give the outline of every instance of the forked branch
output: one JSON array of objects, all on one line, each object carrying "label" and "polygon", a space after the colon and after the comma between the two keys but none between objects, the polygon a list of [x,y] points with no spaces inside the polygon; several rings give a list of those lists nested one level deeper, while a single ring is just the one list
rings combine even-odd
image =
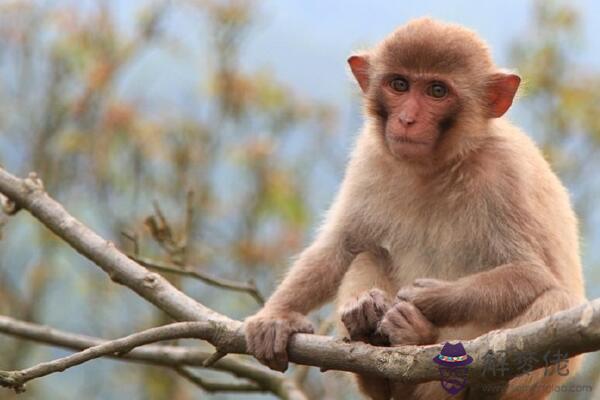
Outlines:
[{"label": "forked branch", "polygon": [[[198,303],[173,287],[163,278],[130,259],[109,242],[103,239],[72,216],[58,203],[47,195],[34,175],[22,181],[0,168],[0,192],[12,200],[17,206],[27,210],[79,252],[102,268],[113,280],[130,288],[177,320],[200,321],[197,337],[211,343],[222,353],[247,353],[242,324],[217,313]],[[467,351],[475,360],[469,367],[471,383],[484,382],[502,382],[520,374],[515,355],[525,350],[536,360],[532,364],[533,368],[545,367],[544,355],[550,350],[565,353],[571,356],[600,349],[600,299],[582,305],[517,328],[491,332],[474,340],[463,342]],[[396,379],[408,383],[426,382],[439,379],[439,372],[435,363],[430,361],[441,351],[441,345],[423,346],[404,346],[395,348],[377,347],[359,343],[351,343],[317,335],[298,334],[292,337],[288,348],[290,360],[297,363]],[[486,358],[500,354],[504,357],[507,372],[502,375],[486,376]],[[15,382],[19,375],[14,373],[4,377],[5,383]],[[90,356],[78,355],[84,359]]]}]

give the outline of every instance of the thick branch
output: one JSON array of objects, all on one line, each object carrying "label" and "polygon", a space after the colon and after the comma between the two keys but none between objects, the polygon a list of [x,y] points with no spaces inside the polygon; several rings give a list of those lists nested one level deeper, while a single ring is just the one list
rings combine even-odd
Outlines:
[{"label": "thick branch", "polygon": [[110,277],[114,281],[128,287],[167,313],[176,320],[201,321],[209,319],[227,319],[200,304],[184,294],[173,286],[159,274],[151,272],[130,259],[116,248],[112,242],[104,239],[73,217],[57,202],[47,195],[40,180],[33,173],[26,179],[19,179],[0,168],[0,191],[15,203],[18,207],[26,209],[49,229],[68,243],[77,251],[103,269]]},{"label": "thick branch", "polygon": [[[49,228],[109,274],[112,279],[129,287],[177,319],[210,322],[201,337],[225,353],[246,353],[246,347],[241,323],[225,317],[197,303],[177,290],[164,279],[140,266],[66,212],[62,206],[47,195],[33,176],[23,181],[0,169],[0,191],[21,207],[28,210]],[[600,299],[515,329],[491,332],[471,341],[463,342],[468,352],[476,360],[470,367],[470,382],[503,381],[519,374],[513,355],[525,350],[538,359],[533,366],[537,368],[544,366],[543,358],[548,350],[566,352],[571,356],[600,349]],[[291,340],[288,348],[291,361],[302,364],[319,366],[325,369],[334,369],[361,373],[415,383],[439,379],[438,367],[430,360],[441,351],[441,345],[414,347],[382,348],[359,343],[350,343],[316,335],[296,334]],[[485,375],[484,354],[498,354],[505,351],[508,355],[507,364],[510,371],[502,376],[490,377]]]},{"label": "thick branch", "polygon": [[[473,340],[463,342],[468,353],[473,357],[474,361],[469,367],[470,383],[493,382],[500,382],[508,380],[520,373],[516,356],[520,352],[526,351],[536,360],[531,364],[535,368],[540,368],[546,365],[544,357],[548,351],[566,353],[571,356],[600,349],[600,298],[575,308],[560,312],[544,319],[516,328],[491,332]],[[291,338],[289,349],[290,359],[297,363],[316,366],[326,369],[333,369],[374,375],[410,383],[426,382],[439,379],[438,365],[431,361],[440,352],[442,345],[422,346],[404,346],[393,348],[377,347],[361,343],[351,343],[317,335],[298,334]],[[186,324],[193,328],[193,337],[203,339],[230,353],[246,353],[243,333],[238,328],[232,331],[222,322]],[[507,371],[501,375],[492,376],[486,375],[486,355],[501,357],[507,356],[505,364]]]}]

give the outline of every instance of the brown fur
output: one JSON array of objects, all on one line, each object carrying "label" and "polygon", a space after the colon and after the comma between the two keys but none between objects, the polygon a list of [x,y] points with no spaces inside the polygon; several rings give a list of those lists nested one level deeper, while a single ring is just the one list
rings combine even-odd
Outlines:
[{"label": "brown fur", "polygon": [[[404,305],[390,306],[381,320],[371,326],[370,332],[383,333],[395,344],[472,339],[492,329],[517,326],[581,303],[585,299],[578,247],[577,223],[567,193],[531,140],[503,118],[496,118],[509,108],[519,78],[499,72],[492,62],[487,47],[471,30],[422,18],[401,27],[368,54],[348,60],[364,92],[367,120],[350,159],[342,186],[315,241],[301,254],[262,311],[245,322],[249,350],[270,367],[283,370],[287,367],[286,343],[290,333],[311,330],[302,316],[335,296],[337,291],[341,315],[373,315],[374,305],[365,293],[375,288],[382,290],[390,302],[398,294]],[[385,133],[390,118],[397,118],[404,101],[381,95],[383,76],[400,71],[410,77],[437,76],[450,82],[455,98],[451,124],[420,123],[424,117],[418,116],[415,126],[399,128],[408,135],[424,135],[434,141],[426,157],[404,158],[393,153]],[[359,381],[362,390],[373,398],[448,399],[438,382],[408,386],[362,376]],[[544,399],[548,392],[517,392],[514,385],[547,382],[557,383],[561,379],[537,373],[514,379],[503,399]],[[415,97],[423,109],[446,106]],[[346,317],[346,328],[356,329],[356,318]]]}]

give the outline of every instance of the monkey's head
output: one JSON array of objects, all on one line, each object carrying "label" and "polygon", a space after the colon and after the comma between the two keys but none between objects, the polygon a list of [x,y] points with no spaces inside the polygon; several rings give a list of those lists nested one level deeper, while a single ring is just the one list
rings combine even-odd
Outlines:
[{"label": "monkey's head", "polygon": [[347,61],[364,95],[367,114],[376,125],[375,131],[391,154],[398,159],[421,161],[446,158],[472,147],[485,133],[489,119],[501,117],[510,107],[520,82],[518,75],[501,72],[492,61],[488,47],[474,32],[457,25],[443,23],[427,18],[412,21],[396,30],[371,52],[351,56]]}]

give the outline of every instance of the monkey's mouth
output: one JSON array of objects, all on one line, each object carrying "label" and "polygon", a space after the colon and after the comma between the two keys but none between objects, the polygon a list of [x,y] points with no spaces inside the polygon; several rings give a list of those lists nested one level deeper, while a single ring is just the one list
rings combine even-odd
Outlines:
[{"label": "monkey's mouth", "polygon": [[417,140],[412,137],[409,137],[405,135],[389,135],[385,135],[388,149],[394,157],[404,159],[419,159],[430,156],[433,148],[432,142],[424,139]]},{"label": "monkey's mouth", "polygon": [[390,135],[386,135],[387,140],[388,140],[394,143],[407,144],[413,145],[428,146],[430,145],[430,142],[421,140],[422,141],[412,139],[412,138],[406,136]]}]

